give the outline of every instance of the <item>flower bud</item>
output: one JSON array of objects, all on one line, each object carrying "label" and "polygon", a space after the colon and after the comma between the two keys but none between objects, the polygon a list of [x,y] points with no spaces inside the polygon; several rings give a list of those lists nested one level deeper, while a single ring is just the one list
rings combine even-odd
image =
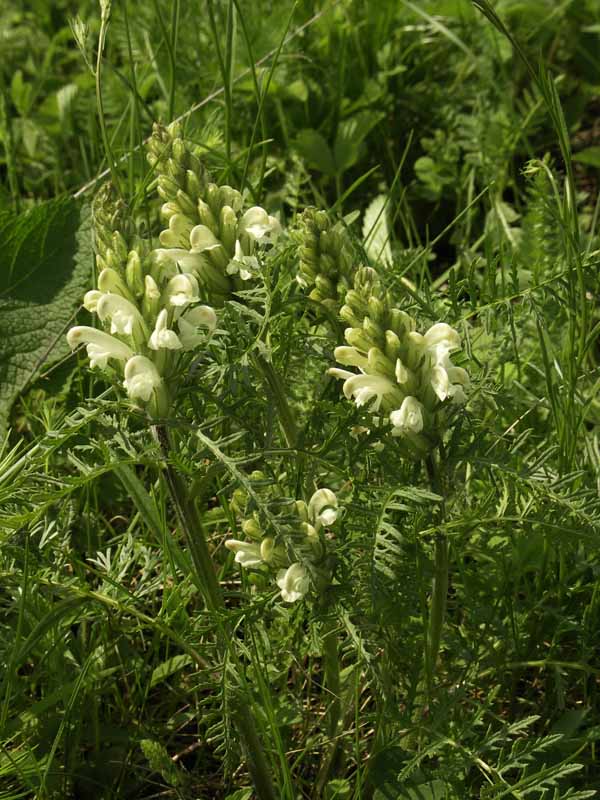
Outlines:
[{"label": "flower bud", "polygon": [[221,208],[219,223],[219,238],[230,257],[234,255],[237,237],[237,217],[234,210],[231,206],[226,205]]},{"label": "flower bud", "polygon": [[135,300],[119,273],[114,269],[107,267],[98,275],[98,288],[101,293],[110,293],[119,295],[131,301]]},{"label": "flower bud", "polygon": [[219,227],[213,214],[208,204],[201,199],[199,199],[197,203],[197,213],[201,224],[208,228],[216,237],[219,232]]},{"label": "flower bud", "polygon": [[142,301],[142,312],[145,319],[151,321],[157,317],[160,309],[160,300],[161,294],[157,284],[153,277],[150,275],[146,275],[144,282],[145,285],[144,294]]},{"label": "flower bud", "polygon": [[243,533],[253,539],[257,539],[258,540],[262,539],[263,533],[262,529],[258,523],[253,517],[245,520],[242,525],[242,529]]},{"label": "flower bud", "polygon": [[126,273],[126,282],[133,295],[137,298],[143,297],[144,292],[144,277],[142,265],[139,253],[135,250],[131,250],[127,260]]}]

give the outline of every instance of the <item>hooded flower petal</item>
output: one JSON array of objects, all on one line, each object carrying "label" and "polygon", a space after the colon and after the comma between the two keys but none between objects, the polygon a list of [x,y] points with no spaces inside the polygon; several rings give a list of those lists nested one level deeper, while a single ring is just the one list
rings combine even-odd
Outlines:
[{"label": "hooded flower petal", "polygon": [[99,318],[103,321],[108,319],[112,322],[110,332],[123,335],[131,336],[133,335],[136,324],[143,330],[144,326],[143,318],[135,305],[125,298],[117,294],[104,294],[97,300],[96,311]]},{"label": "hooded flower petal", "polygon": [[154,363],[144,356],[139,355],[135,355],[127,361],[124,371],[125,380],[123,384],[130,398],[147,402],[151,399],[154,390],[159,388],[162,384],[162,379]]},{"label": "hooded flower petal", "polygon": [[206,341],[205,335],[198,333],[198,328],[203,327],[208,328],[210,332],[216,327],[217,319],[215,311],[209,306],[203,305],[192,308],[178,319],[179,337],[184,349],[189,350]]},{"label": "hooded flower petal", "polygon": [[309,586],[309,578],[306,570],[298,561],[289,566],[287,570],[280,570],[277,575],[277,584],[281,590],[281,597],[286,602],[294,602],[300,599],[307,593]]},{"label": "hooded flower petal", "polygon": [[261,207],[255,206],[246,211],[240,220],[239,226],[242,231],[248,234],[255,240],[259,240],[271,234],[277,234],[281,227],[279,222],[276,218],[271,216]]},{"label": "hooded flower petal", "polygon": [[112,358],[117,360],[124,361],[131,358],[134,354],[131,348],[119,340],[104,332],[88,326],[77,326],[70,329],[67,336],[68,345],[73,349],[84,342],[87,346],[87,352],[90,359],[90,366],[103,368],[107,366],[108,359]]},{"label": "hooded flower petal", "polygon": [[241,279],[246,281],[251,279],[259,267],[258,259],[254,256],[245,256],[239,240],[236,240],[234,258],[230,260],[225,272],[229,274],[235,274],[239,273]]},{"label": "hooded flower petal", "polygon": [[460,348],[461,344],[460,336],[457,331],[445,323],[437,323],[428,329],[424,336],[425,343],[428,348],[436,347],[441,345],[449,351],[452,351]]},{"label": "hooded flower petal", "polygon": [[168,349],[172,350],[181,349],[183,345],[176,333],[168,328],[168,310],[162,309],[159,314],[156,321],[155,328],[148,341],[148,345],[152,350]]},{"label": "hooded flower petal", "polygon": [[225,541],[225,546],[230,550],[235,551],[235,561],[242,566],[247,567],[257,566],[262,563],[261,550],[261,545],[257,543],[251,543],[238,540],[233,539]]},{"label": "hooded flower petal", "polygon": [[190,236],[191,251],[194,253],[199,253],[216,249],[222,247],[222,243],[206,225],[197,225],[192,230]]},{"label": "hooded flower petal", "polygon": [[83,304],[86,309],[91,313],[95,313],[97,308],[97,304],[99,300],[102,296],[102,292],[95,290],[90,290],[85,294]]},{"label": "hooded flower petal", "polygon": [[424,424],[422,411],[423,407],[419,401],[414,397],[408,396],[404,400],[400,408],[390,414],[390,421],[393,426],[392,435],[399,436],[411,433],[416,434],[421,432]]},{"label": "hooded flower petal", "polygon": [[368,358],[360,353],[356,348],[349,346],[339,346],[334,349],[334,357],[339,363],[348,366],[355,366],[361,368],[366,368],[368,365]]},{"label": "hooded flower petal", "polygon": [[311,520],[318,528],[319,524],[327,526],[332,525],[337,518],[339,513],[337,497],[333,491],[324,488],[316,491],[312,496],[308,505],[308,512]]},{"label": "hooded flower petal", "polygon": [[165,292],[169,304],[180,308],[199,301],[199,288],[197,280],[194,275],[187,273],[176,275],[168,282]]},{"label": "hooded flower petal", "polygon": [[393,392],[395,388],[394,384],[387,378],[379,375],[365,374],[354,375],[345,381],[343,388],[344,394],[349,399],[354,396],[354,401],[357,407],[369,404],[369,411],[378,411],[386,393]]}]

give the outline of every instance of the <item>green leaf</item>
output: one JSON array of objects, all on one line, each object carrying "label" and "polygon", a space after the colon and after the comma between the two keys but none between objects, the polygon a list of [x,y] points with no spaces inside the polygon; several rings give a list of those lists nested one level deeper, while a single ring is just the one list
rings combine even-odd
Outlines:
[{"label": "green leaf", "polygon": [[586,148],[573,155],[573,161],[599,168],[600,168],[600,146],[592,146],[587,148]]},{"label": "green leaf", "polygon": [[91,220],[88,208],[81,210],[74,200],[66,198],[47,202],[22,215],[6,212],[0,213],[0,439],[4,436],[11,407],[15,399],[39,372],[42,366],[56,361],[68,353],[64,334],[91,281],[92,256],[91,241]]},{"label": "green leaf", "polygon": [[370,132],[379,122],[384,114],[363,111],[341,122],[338,128],[334,149],[334,156],[337,172],[341,174],[357,163],[361,155],[362,147],[364,141]]},{"label": "green leaf", "polygon": [[159,664],[153,671],[150,685],[153,687],[164,680],[185,667],[193,664],[193,661],[189,655],[185,654],[179,654]]},{"label": "green leaf", "polygon": [[324,137],[317,131],[313,129],[304,129],[299,132],[296,139],[296,148],[309,167],[316,169],[325,174],[332,177],[336,175],[336,165],[330,148]]}]

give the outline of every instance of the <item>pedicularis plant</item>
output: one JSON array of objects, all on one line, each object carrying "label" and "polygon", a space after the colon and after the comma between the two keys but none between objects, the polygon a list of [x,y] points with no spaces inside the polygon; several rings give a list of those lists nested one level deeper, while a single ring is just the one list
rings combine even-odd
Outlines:
[{"label": "pedicularis plant", "polygon": [[[134,407],[147,415],[164,458],[166,480],[190,549],[207,607],[221,613],[216,648],[223,658],[231,634],[230,603],[216,580],[216,563],[203,534],[202,514],[173,463],[178,459],[168,430],[177,423],[178,400],[189,388],[187,377],[199,362],[208,357],[212,337],[226,339],[227,333],[218,324],[229,303],[244,304],[253,291],[272,291],[273,265],[284,271],[306,297],[306,312],[313,327],[330,330],[331,357],[345,368],[331,367],[328,374],[343,381],[343,395],[359,408],[359,424],[340,432],[341,437],[366,435],[376,451],[391,446],[397,458],[426,463],[436,500],[443,504],[443,461],[448,431],[463,412],[470,386],[467,370],[450,361],[461,349],[460,333],[443,321],[428,325],[413,318],[385,287],[385,276],[363,263],[361,249],[342,221],[332,221],[324,211],[306,208],[287,231],[281,221],[233,187],[212,182],[203,165],[201,155],[174,124],[167,129],[157,125],[146,149],[161,207],[150,196],[145,213],[149,223],[140,224],[108,184],[98,193],[93,209],[97,272],[96,287],[86,293],[83,304],[97,319],[98,326],[74,326],[66,336],[72,349],[84,343],[92,368],[101,370]],[[324,624],[321,640],[324,677],[334,700],[328,712],[328,729],[334,738],[339,720],[340,665],[335,616],[327,606],[339,581],[333,544],[350,486],[337,491],[318,485],[289,500],[280,489],[254,489],[266,475],[254,470],[233,493],[230,505],[246,538],[229,538],[223,543],[250,578],[254,594],[276,590],[281,604],[309,603]],[[448,582],[448,547],[444,535],[438,534],[428,627],[424,634],[425,675],[430,700],[443,623]],[[244,687],[236,719],[258,796],[276,796],[261,742],[252,733],[255,708]],[[286,443],[302,459],[292,398],[267,355],[252,362],[274,392]],[[323,784],[335,755],[336,744],[333,738],[318,777]],[[155,230],[151,216],[159,217],[163,230]],[[298,302],[280,313],[297,314]],[[335,474],[319,478],[335,486]],[[334,347],[336,336],[346,340]]]}]

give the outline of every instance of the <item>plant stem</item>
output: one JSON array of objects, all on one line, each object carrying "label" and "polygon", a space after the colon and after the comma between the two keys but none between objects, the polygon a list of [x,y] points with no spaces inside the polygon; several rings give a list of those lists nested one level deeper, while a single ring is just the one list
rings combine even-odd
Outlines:
[{"label": "plant stem", "polygon": [[[434,571],[429,619],[425,649],[426,673],[428,696],[431,701],[433,691],[433,683],[446,612],[447,601],[449,564],[449,550],[447,538],[444,534],[437,532],[435,542]],[[443,487],[438,465],[434,457],[430,456],[427,460],[426,464],[432,490],[444,499]],[[440,516],[443,520],[445,513],[445,505],[442,499]]]},{"label": "plant stem", "polygon": [[288,403],[281,378],[277,373],[270,362],[260,356],[255,356],[254,359],[256,367],[261,373],[270,390],[277,409],[279,420],[286,442],[290,448],[296,448],[298,439],[298,434],[293,413]]},{"label": "plant stem", "polygon": [[277,800],[273,786],[262,742],[257,734],[257,726],[245,697],[241,697],[239,702],[233,710],[233,715],[242,740],[249,769],[258,797],[262,800]]},{"label": "plant stem", "polygon": [[339,724],[341,712],[341,686],[338,641],[335,617],[328,615],[325,620],[322,641],[322,649],[324,672],[324,684],[326,691],[326,696],[329,696],[329,704],[325,716],[325,731],[330,740],[322,758],[316,782],[317,786],[316,797],[320,797],[323,793],[336,757],[339,742],[336,736]]},{"label": "plant stem", "polygon": [[164,471],[170,494],[176,509],[177,516],[186,540],[196,571],[201,578],[206,606],[212,611],[223,607],[223,600],[205,537],[201,520],[195,504],[189,496],[187,489],[181,477],[169,462],[171,447],[170,437],[167,428],[163,425],[158,425],[153,428],[165,460]]},{"label": "plant stem", "polygon": [[[172,446],[168,430],[164,425],[154,425],[153,432],[165,460],[164,473],[169,491],[196,570],[201,579],[206,607],[212,611],[225,611],[225,605],[207,544],[199,512],[180,475],[169,462]],[[251,701],[243,687],[235,703],[235,720],[246,755],[248,765],[259,800],[277,800],[271,779],[267,758],[261,741],[256,732],[256,723],[253,718]],[[230,646],[230,631],[220,622],[218,628],[221,640],[221,649],[225,652]]]}]

